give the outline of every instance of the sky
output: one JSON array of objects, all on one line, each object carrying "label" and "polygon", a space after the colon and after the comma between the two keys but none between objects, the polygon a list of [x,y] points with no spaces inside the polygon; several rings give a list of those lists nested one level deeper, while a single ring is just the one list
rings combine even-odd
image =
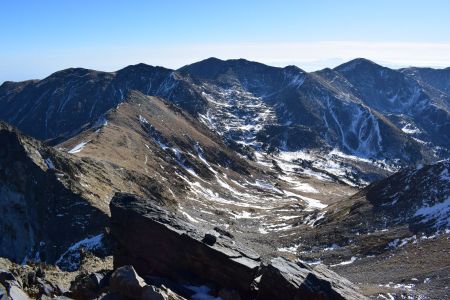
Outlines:
[{"label": "sky", "polygon": [[7,80],[41,79],[56,71],[71,67],[81,67],[113,72],[130,64],[143,63],[175,68],[213,56],[223,59],[243,58],[277,66],[296,65],[308,71],[335,66],[354,58],[363,57],[390,67],[427,66],[439,68],[450,66],[450,1],[444,0],[308,0],[239,0],[189,0],[120,1],[110,0],[0,0],[0,83]]}]

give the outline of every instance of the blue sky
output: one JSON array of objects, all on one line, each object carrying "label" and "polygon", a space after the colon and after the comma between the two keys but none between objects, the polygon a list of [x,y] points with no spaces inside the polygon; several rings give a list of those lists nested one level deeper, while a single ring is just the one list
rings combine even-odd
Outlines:
[{"label": "blue sky", "polygon": [[390,66],[405,66],[412,65],[441,67],[450,66],[450,1],[442,0],[390,0],[364,1],[358,0],[236,1],[208,1],[186,0],[160,1],[50,0],[33,1],[3,0],[0,4],[0,81],[42,78],[57,70],[70,67],[83,67],[111,71],[140,62],[174,68],[211,56],[222,58],[244,58],[280,66],[295,64],[307,71],[335,65],[355,57],[365,57]]}]

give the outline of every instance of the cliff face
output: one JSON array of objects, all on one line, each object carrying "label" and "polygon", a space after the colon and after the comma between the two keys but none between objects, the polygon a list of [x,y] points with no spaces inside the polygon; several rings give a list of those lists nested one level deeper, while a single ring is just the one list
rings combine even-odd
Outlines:
[{"label": "cliff face", "polygon": [[2,234],[0,240],[0,256],[7,257],[15,261],[20,262],[25,259],[41,261],[55,262],[64,249],[72,243],[82,239],[91,234],[100,233],[107,219],[107,213],[89,203],[91,202],[82,196],[77,188],[77,184],[68,177],[67,173],[77,173],[77,165],[55,151],[34,140],[26,138],[12,128],[4,124],[0,124],[0,189],[0,209],[1,213],[0,226]]}]

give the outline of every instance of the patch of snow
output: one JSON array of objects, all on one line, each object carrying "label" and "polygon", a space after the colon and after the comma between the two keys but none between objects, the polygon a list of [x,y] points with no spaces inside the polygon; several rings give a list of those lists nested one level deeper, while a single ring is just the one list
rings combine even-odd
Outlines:
[{"label": "patch of snow", "polygon": [[103,235],[104,234],[100,234],[95,236],[89,237],[75,243],[68,248],[58,259],[55,264],[56,265],[66,270],[70,271],[74,271],[79,267],[80,259],[80,255],[78,251],[81,247],[87,250],[95,250],[100,248],[104,245],[102,243]]},{"label": "patch of snow", "polygon": [[352,256],[350,260],[341,262],[337,264],[330,265],[330,267],[340,266],[344,265],[348,265],[354,263],[357,259],[357,257]]},{"label": "patch of snow", "polygon": [[258,232],[262,234],[268,234],[269,232],[265,229],[260,227],[259,229],[258,227]]},{"label": "patch of snow", "polygon": [[78,152],[82,151],[86,144],[87,144],[91,141],[86,141],[88,142],[82,142],[78,144],[67,152],[71,154],[80,153]]},{"label": "patch of snow", "polygon": [[284,194],[290,197],[295,197],[300,199],[306,202],[307,206],[314,208],[322,209],[326,207],[327,207],[327,205],[320,202],[319,200],[304,196],[293,193],[288,191],[284,191]]},{"label": "patch of snow", "polygon": [[296,74],[293,76],[291,76],[290,80],[289,85],[294,86],[298,88],[303,84],[306,78],[307,77],[303,74]]},{"label": "patch of snow", "polygon": [[237,213],[231,212],[231,216],[232,215],[234,219],[259,219],[265,217],[263,216],[254,216],[254,214],[250,212],[246,211],[244,211]]},{"label": "patch of snow", "polygon": [[412,241],[415,243],[417,242],[417,237],[415,234],[414,236],[407,238],[401,239],[403,240],[398,239],[392,240],[394,241],[389,242],[387,247],[390,248],[398,248],[402,247]]},{"label": "patch of snow", "polygon": [[389,282],[389,283],[384,285],[380,284],[379,286],[392,288],[397,289],[406,289],[410,290],[414,288],[415,286],[415,284],[394,284],[393,282]]},{"label": "patch of snow", "polygon": [[279,189],[273,186],[272,184],[265,181],[260,180],[256,180],[254,183],[247,181],[245,182],[249,185],[254,186],[261,189],[271,191],[280,194],[284,193]]},{"label": "patch of snow", "polygon": [[441,173],[440,175],[440,179],[445,182],[450,183],[450,178],[449,171],[446,167]]},{"label": "patch of snow", "polygon": [[256,135],[268,124],[272,122],[276,119],[273,109],[267,105],[261,97],[257,97],[246,90],[235,87],[226,89],[216,86],[204,85],[202,95],[208,103],[209,107],[205,114],[198,115],[200,121],[220,135],[232,136],[235,141],[239,144],[251,146],[258,149],[262,144],[256,141]]},{"label": "patch of snow", "polygon": [[55,167],[51,159],[49,158],[47,158],[44,160],[48,168],[49,169],[54,170],[55,168]]},{"label": "patch of snow", "polygon": [[333,243],[330,247],[324,248],[323,251],[332,251],[340,248],[337,244]]},{"label": "patch of snow", "polygon": [[223,300],[219,297],[215,297],[210,295],[211,290],[212,289],[205,285],[198,286],[186,285],[185,287],[189,289],[195,293],[191,296],[191,299],[194,300]]},{"label": "patch of snow", "polygon": [[279,178],[291,184],[292,185],[292,189],[300,191],[306,193],[319,193],[319,191],[307,183],[302,182],[298,181],[300,180],[294,179],[290,176],[286,176],[282,175],[284,176],[279,176]]},{"label": "patch of snow", "polygon": [[409,123],[408,123],[403,127],[400,129],[405,133],[410,134],[414,134],[421,133],[421,130],[416,127],[413,125]]},{"label": "patch of snow", "polygon": [[247,197],[244,199],[236,199],[236,201],[231,198],[225,198],[221,195],[211,189],[204,186],[198,181],[195,182],[191,181],[183,175],[176,173],[178,176],[188,184],[191,191],[196,195],[198,199],[203,199],[215,202],[217,204],[230,205],[234,205],[240,207],[259,209],[265,210],[273,208],[269,205],[265,206],[257,205],[253,205],[253,203],[257,203],[260,201],[251,201],[252,199],[251,197]]},{"label": "patch of snow", "polygon": [[322,263],[322,261],[320,259],[316,260],[306,261],[299,259],[300,262],[310,265],[317,265]]},{"label": "patch of snow", "polygon": [[293,215],[295,216],[282,216],[278,217],[278,219],[284,221],[293,219],[298,218],[302,217],[301,216],[297,216]]},{"label": "patch of snow", "polygon": [[294,245],[287,247],[283,247],[277,248],[277,251],[282,252],[287,252],[295,254],[297,253],[297,250],[300,245],[301,244],[294,244]]},{"label": "patch of snow", "polygon": [[140,115],[138,116],[139,118],[139,122],[142,124],[149,124],[148,120],[144,117]]},{"label": "patch of snow", "polygon": [[445,226],[450,228],[450,195],[442,202],[436,203],[430,206],[424,206],[420,208],[415,212],[415,216],[421,217],[422,221],[420,222],[425,223],[431,221],[435,221],[435,227]]},{"label": "patch of snow", "polygon": [[325,213],[327,212],[322,212],[313,217],[311,216],[313,215],[309,215],[305,218],[304,223],[305,224],[309,226],[314,227],[317,222],[325,217]]},{"label": "patch of snow", "polygon": [[108,122],[106,118],[104,117],[106,116],[102,116],[93,124],[92,128],[94,129],[98,129],[104,126],[107,126]]},{"label": "patch of snow", "polygon": [[270,231],[274,231],[275,232],[288,230],[292,228],[294,226],[291,224],[282,223],[280,224],[262,224],[265,226],[266,230]]},{"label": "patch of snow", "polygon": [[184,209],[181,207],[180,206],[181,213],[191,222],[196,223],[200,222],[198,220],[194,218],[186,212],[182,210]]}]

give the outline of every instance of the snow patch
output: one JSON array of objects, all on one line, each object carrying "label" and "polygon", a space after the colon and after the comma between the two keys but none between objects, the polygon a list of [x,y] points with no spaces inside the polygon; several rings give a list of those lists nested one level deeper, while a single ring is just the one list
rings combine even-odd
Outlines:
[{"label": "snow patch", "polygon": [[430,222],[434,220],[435,224],[434,227],[439,227],[443,226],[450,227],[450,195],[442,202],[429,206],[424,206],[420,208],[415,212],[415,216],[422,218],[422,223]]},{"label": "snow patch", "polygon": [[47,158],[44,160],[48,168],[49,169],[53,170],[55,169],[55,165],[54,164],[50,158]]},{"label": "snow patch", "polygon": [[82,142],[78,144],[74,147],[68,151],[68,153],[73,154],[81,152],[85,146],[85,145],[89,143],[91,141],[86,141],[88,142]]},{"label": "snow patch", "polygon": [[339,266],[348,265],[354,263],[357,259],[357,257],[352,256],[350,260],[341,262],[337,264],[330,265],[330,267],[334,267]]},{"label": "snow patch", "polygon": [[79,268],[80,258],[80,254],[78,250],[82,248],[90,251],[99,249],[103,246],[102,242],[103,234],[98,235],[87,238],[75,243],[68,248],[58,259],[55,264],[64,270],[73,271]]},{"label": "snow patch", "polygon": [[205,285],[198,286],[186,285],[185,287],[189,289],[195,293],[191,296],[191,299],[194,300],[223,300],[219,297],[215,297],[211,295],[210,294],[211,290],[212,289]]},{"label": "snow patch", "polygon": [[277,251],[282,252],[287,252],[295,254],[297,253],[297,250],[300,245],[301,244],[294,244],[294,245],[287,247],[283,247],[277,248]]}]

